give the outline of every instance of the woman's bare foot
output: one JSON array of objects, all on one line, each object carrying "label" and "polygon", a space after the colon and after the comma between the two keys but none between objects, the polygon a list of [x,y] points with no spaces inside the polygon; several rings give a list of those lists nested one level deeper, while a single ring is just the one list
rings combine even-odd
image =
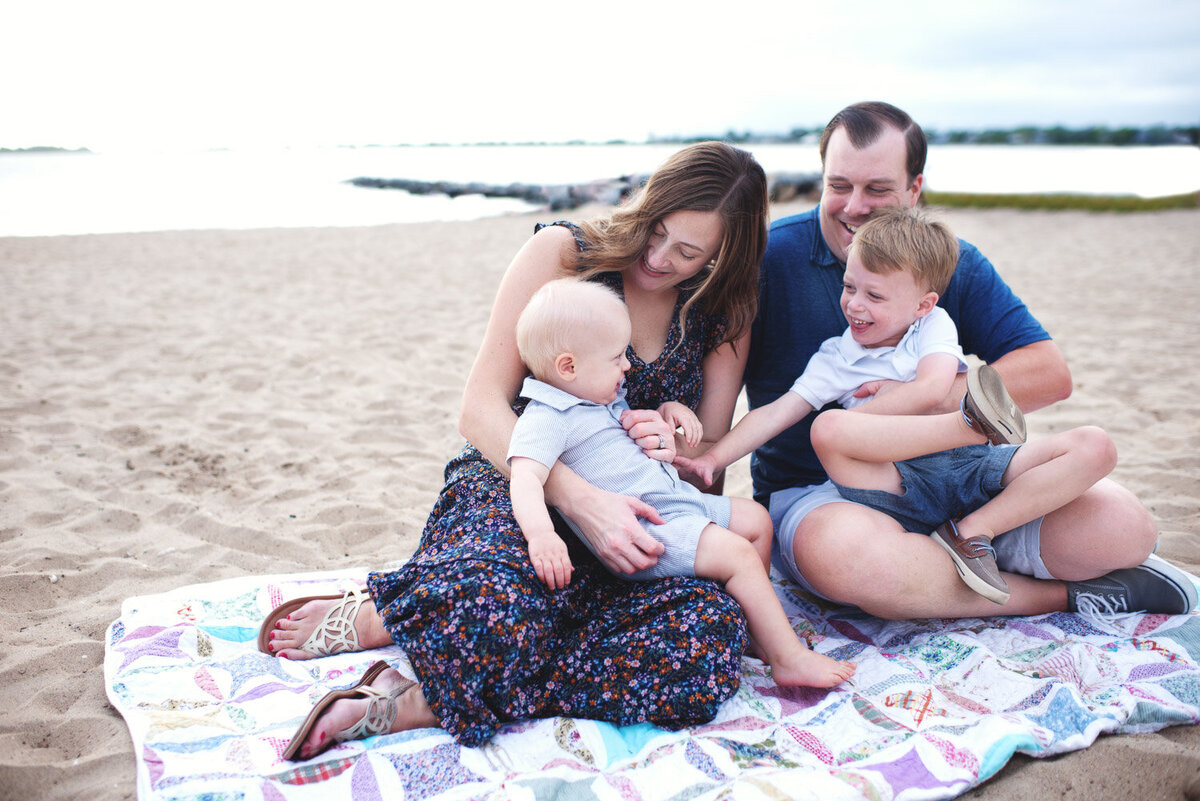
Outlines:
[{"label": "woman's bare foot", "polygon": [[[270,653],[278,657],[294,660],[310,659],[322,655],[301,650],[301,647],[323,621],[331,608],[340,603],[341,599],[313,599],[276,622],[275,627],[270,633],[268,647]],[[359,606],[353,625],[360,650],[383,647],[392,643],[390,636],[383,627],[381,619],[374,604],[368,599]]]},{"label": "woman's bare foot", "polygon": [[810,650],[798,641],[797,647],[790,650],[778,660],[771,663],[772,675],[775,682],[782,686],[794,686],[833,687],[850,678],[855,673],[856,665],[852,662],[837,660]]},{"label": "woman's bare foot", "polygon": [[[366,715],[370,699],[364,698],[345,698],[335,701],[314,724],[297,755],[301,759],[309,759],[333,745],[337,734],[352,727]],[[396,712],[388,732],[393,733],[417,728],[436,727],[441,725],[430,709],[419,685],[414,685],[396,698]],[[370,686],[386,694],[407,683],[397,670],[389,668],[380,673]]]}]

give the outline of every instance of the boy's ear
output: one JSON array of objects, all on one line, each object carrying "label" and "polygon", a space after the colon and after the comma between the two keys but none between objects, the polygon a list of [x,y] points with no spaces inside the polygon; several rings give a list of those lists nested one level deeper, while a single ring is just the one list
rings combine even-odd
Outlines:
[{"label": "boy's ear", "polygon": [[576,377],[576,367],[573,355],[569,352],[563,352],[556,356],[553,363],[553,369],[560,380],[568,382],[574,381]]},{"label": "boy's ear", "polygon": [[923,317],[930,313],[935,308],[940,296],[937,292],[926,292],[919,302],[916,315],[918,318]]}]

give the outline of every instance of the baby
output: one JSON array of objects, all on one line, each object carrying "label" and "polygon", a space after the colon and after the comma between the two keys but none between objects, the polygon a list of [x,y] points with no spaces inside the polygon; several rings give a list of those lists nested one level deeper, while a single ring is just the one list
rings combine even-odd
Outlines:
[{"label": "baby", "polygon": [[[557,460],[599,488],[637,497],[657,510],[664,523],[642,522],[648,533],[666,548],[655,566],[631,575],[640,581],[669,576],[696,576],[720,581],[745,612],[754,645],[771,666],[774,680],[781,685],[834,686],[853,675],[855,665],[812,652],[796,636],[766,574],[772,528],[765,510],[752,500],[708,495],[681,480],[671,464],[651,458],[627,435],[620,418],[628,410],[623,385],[632,326],[621,298],[600,284],[569,278],[550,281],[535,293],[517,323],[518,350],[530,373],[520,393],[530,401],[513,432],[508,455],[513,511],[527,541],[536,575],[552,590],[567,584],[572,570],[566,546],[554,529],[544,498],[544,483]],[[700,423],[686,406],[672,403],[669,421],[682,424],[693,443],[699,441]]]}]

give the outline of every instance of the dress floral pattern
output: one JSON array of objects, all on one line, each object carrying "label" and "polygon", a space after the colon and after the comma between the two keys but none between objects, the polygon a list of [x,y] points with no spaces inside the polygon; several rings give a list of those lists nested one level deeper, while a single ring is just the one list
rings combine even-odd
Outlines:
[{"label": "dress floral pattern", "polygon": [[[736,603],[713,581],[684,577],[636,583],[612,576],[570,532],[565,535],[575,569],[568,587],[550,592],[539,581],[529,561],[526,544],[513,516],[507,478],[469,443],[446,465],[445,485],[427,521],[419,547],[410,560],[398,571],[369,574],[368,587],[392,640],[405,649],[435,715],[460,744],[481,745],[505,722],[559,715],[603,720],[622,725],[647,721],[674,728],[706,722],[739,685],[741,656],[746,644],[745,621]],[[678,323],[673,323],[664,352],[649,365],[629,349],[628,398],[631,408],[653,408],[670,399],[696,407],[702,394],[701,360],[723,339],[723,321],[693,310],[682,342]],[[621,275],[607,272],[597,279],[621,292]],[[557,222],[570,228],[583,248],[577,227]],[[676,312],[686,299],[682,291]]]}]

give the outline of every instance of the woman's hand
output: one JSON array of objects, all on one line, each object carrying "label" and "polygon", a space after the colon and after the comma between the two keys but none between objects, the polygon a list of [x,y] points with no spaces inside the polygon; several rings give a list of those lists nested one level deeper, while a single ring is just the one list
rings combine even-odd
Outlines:
[{"label": "woman's hand", "polygon": [[622,574],[629,574],[654,566],[665,547],[648,534],[638,521],[639,517],[660,524],[665,522],[654,508],[634,497],[594,489],[586,497],[574,496],[570,509],[561,509],[578,528],[598,556],[612,571]]},{"label": "woman's hand", "polygon": [[621,417],[621,422],[631,439],[651,458],[669,463],[674,460],[676,453],[674,427],[669,423],[656,410],[626,410]]}]

